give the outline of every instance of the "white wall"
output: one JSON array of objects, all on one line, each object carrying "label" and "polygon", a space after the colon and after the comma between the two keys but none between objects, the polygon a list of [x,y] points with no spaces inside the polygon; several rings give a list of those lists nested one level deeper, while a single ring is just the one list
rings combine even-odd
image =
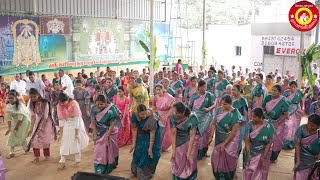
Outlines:
[{"label": "white wall", "polygon": [[[207,41],[208,59],[208,65],[213,64],[210,61],[212,56],[217,62],[217,65],[224,65],[229,68],[233,65],[245,67],[249,66],[250,62],[250,58],[251,36],[251,26],[249,25],[236,26],[230,25],[213,25],[209,27],[206,37]],[[236,56],[236,46],[241,46],[242,48],[241,56]]]}]

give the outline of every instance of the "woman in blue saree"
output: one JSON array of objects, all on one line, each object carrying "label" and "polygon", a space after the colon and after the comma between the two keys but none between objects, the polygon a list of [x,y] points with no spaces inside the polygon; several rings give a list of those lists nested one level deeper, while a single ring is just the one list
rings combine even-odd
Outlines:
[{"label": "woman in blue saree", "polygon": [[269,171],[270,163],[271,150],[272,142],[273,135],[275,130],[271,122],[264,119],[263,111],[262,108],[255,108],[252,112],[252,116],[253,120],[248,123],[245,130],[245,149],[243,153],[243,173],[242,180],[267,180]]},{"label": "woman in blue saree", "polygon": [[[308,117],[308,123],[300,126],[297,131],[295,135],[295,157],[294,176],[294,180],[306,180],[316,162],[316,160],[320,160],[320,152],[319,139],[317,131],[320,127],[320,116],[316,114],[313,114]],[[311,176],[311,180],[317,180],[317,169]]]},{"label": "woman in blue saree", "polygon": [[170,123],[172,135],[172,155],[171,159],[172,165],[172,180],[192,179],[196,179],[197,175],[197,165],[198,145],[198,141],[196,140],[196,136],[198,121],[197,115],[191,113],[189,109],[182,103],[180,102],[174,105],[174,114],[170,118]]},{"label": "woman in blue saree", "polygon": [[221,107],[217,108],[215,112],[213,120],[211,124],[211,130],[212,128],[211,136],[209,142],[211,142],[215,132],[215,146],[211,156],[211,161],[213,173],[216,179],[220,180],[233,179],[236,171],[238,156],[240,145],[239,141],[240,137],[239,125],[238,121],[243,118],[238,110],[232,107],[232,99],[228,94],[222,98],[221,103]]},{"label": "woman in blue saree", "polygon": [[116,168],[118,164],[119,155],[118,138],[118,133],[120,125],[120,119],[119,117],[121,112],[117,108],[116,106],[111,103],[107,103],[107,100],[104,95],[99,95],[95,102],[95,106],[92,107],[91,113],[91,117],[92,121],[91,126],[93,130],[94,142],[94,167],[95,173],[102,174],[108,174],[112,172],[112,170]]},{"label": "woman in blue saree", "polygon": [[291,81],[293,82],[290,82],[290,89],[285,91],[283,94],[291,103],[290,107],[289,108],[289,116],[288,120],[285,121],[285,128],[283,144],[283,148],[286,149],[294,149],[294,135],[297,129],[300,125],[303,114],[303,110],[300,108],[303,107],[303,93],[299,90],[297,89],[298,85],[295,81]]},{"label": "woman in blue saree", "polygon": [[137,112],[133,113],[131,118],[133,138],[133,144],[129,152],[135,151],[133,153],[133,157],[131,165],[131,171],[135,177],[136,176],[138,180],[146,180],[150,179],[154,176],[158,162],[160,158],[161,154],[161,147],[162,139],[164,132],[164,127],[159,120],[159,117],[152,110],[148,109],[146,105],[140,104],[137,108]]},{"label": "woman in blue saree", "polygon": [[288,117],[288,115],[289,107],[291,103],[286,97],[282,96],[282,90],[280,85],[274,85],[272,89],[272,94],[268,95],[265,99],[262,105],[262,107],[265,111],[267,116],[268,116],[268,120],[272,122],[276,130],[276,132],[273,137],[273,144],[272,149],[271,160],[272,162],[276,162],[280,152],[283,146],[284,130],[285,125],[285,121]]},{"label": "woman in blue saree", "polygon": [[198,83],[198,91],[191,96],[189,102],[190,108],[197,116],[199,120],[198,126],[198,130],[197,139],[199,140],[198,155],[198,160],[201,160],[207,153],[208,149],[208,145],[210,134],[210,126],[212,119],[212,115],[211,113],[215,106],[214,107],[214,102],[215,98],[213,94],[207,91],[207,86],[205,81],[201,79]]},{"label": "woman in blue saree", "polygon": [[248,106],[247,99],[241,96],[241,95],[243,92],[241,88],[241,85],[237,84],[233,86],[232,90],[233,98],[233,102],[232,104],[233,108],[238,109],[243,118],[241,119],[239,119],[240,139],[240,149],[239,154],[242,148],[242,143],[244,136],[245,132],[245,128],[247,124],[248,120]]}]

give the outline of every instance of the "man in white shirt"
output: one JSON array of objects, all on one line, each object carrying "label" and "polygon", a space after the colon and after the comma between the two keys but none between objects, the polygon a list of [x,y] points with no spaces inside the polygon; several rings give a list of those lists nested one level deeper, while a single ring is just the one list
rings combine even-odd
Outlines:
[{"label": "man in white shirt", "polygon": [[246,68],[245,71],[244,75],[245,79],[248,79],[249,77],[249,68]]},{"label": "man in white shirt", "polygon": [[59,71],[60,80],[62,87],[64,91],[70,98],[74,98],[73,92],[74,88],[71,78],[66,74],[64,72],[61,68]]},{"label": "man in white shirt", "polygon": [[37,89],[41,96],[44,97],[45,86],[43,82],[40,78],[35,78],[35,76],[34,72],[30,71],[28,77],[29,75],[29,81],[27,81],[26,89],[28,93],[32,87],[33,88]]},{"label": "man in white shirt", "polygon": [[14,90],[20,94],[20,95],[25,96],[27,95],[26,86],[26,82],[22,80],[20,80],[20,74],[16,74],[15,76],[15,80],[10,84],[10,90]]}]

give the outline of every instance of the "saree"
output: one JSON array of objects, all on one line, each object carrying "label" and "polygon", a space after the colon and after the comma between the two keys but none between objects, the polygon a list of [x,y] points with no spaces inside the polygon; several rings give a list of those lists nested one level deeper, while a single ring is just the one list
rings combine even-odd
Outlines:
[{"label": "saree", "polygon": [[[266,115],[268,116],[268,120],[273,123],[276,123],[276,119],[277,121],[283,113],[288,112],[291,103],[286,97],[282,96],[276,99],[272,99],[272,95],[268,95],[265,99],[262,106],[266,111]],[[283,121],[276,129],[275,133],[273,137],[273,143],[272,150],[271,159],[272,161],[276,161],[283,146],[284,131],[285,125]]]},{"label": "saree", "polygon": [[74,100],[78,102],[81,112],[83,121],[85,125],[87,132],[91,132],[90,125],[90,116],[87,115],[87,106],[91,105],[90,104],[90,98],[91,98],[88,92],[84,89],[81,91],[75,90],[73,91],[74,99]]},{"label": "saree", "polygon": [[240,147],[239,154],[240,154],[242,147],[242,142],[244,138],[245,133],[245,129],[248,121],[248,117],[244,115],[246,114],[245,113],[249,114],[248,113],[248,104],[246,99],[242,97],[238,99],[233,99],[233,104],[232,106],[239,111],[242,116],[242,119],[239,119],[239,124],[240,136],[239,141],[240,139]]},{"label": "saree", "polygon": [[224,152],[221,152],[221,146],[227,138],[230,133],[233,126],[237,123],[239,119],[242,119],[240,112],[236,108],[228,112],[222,112],[222,107],[219,107],[216,111],[214,115],[214,120],[217,121],[215,133],[215,146],[211,156],[211,161],[213,173],[217,180],[233,179],[236,171],[238,157],[240,132],[238,128],[236,134],[232,140],[226,145]]},{"label": "saree", "polygon": [[265,160],[265,167],[261,168],[260,161],[265,151],[265,149],[270,140],[272,140],[273,136],[275,130],[272,124],[273,123],[267,122],[255,129],[254,128],[252,121],[250,121],[246,127],[245,134],[246,137],[250,139],[250,150],[251,154],[250,154],[252,158],[250,162],[248,162],[248,152],[245,150],[243,154],[243,174],[242,179],[245,180],[267,180],[270,164],[270,160],[271,152],[269,152]]},{"label": "saree", "polygon": [[169,86],[168,90],[165,91],[171,95],[171,96],[175,97],[175,91],[171,88]]},{"label": "saree", "polygon": [[[317,101],[316,96],[320,91],[319,87],[315,85],[314,85],[312,89],[313,93],[313,96],[309,95],[307,96],[304,104],[305,108],[305,111],[306,115],[310,115],[308,111],[310,107],[310,106],[313,102]],[[310,90],[310,87],[308,87],[305,91],[304,95],[305,94],[308,94]]]},{"label": "saree", "polygon": [[197,116],[199,121],[198,124],[198,129],[197,138],[199,142],[198,151],[198,160],[201,160],[206,154],[208,150],[208,145],[210,137],[210,130],[211,132],[210,125],[212,120],[212,116],[211,112],[204,112],[203,109],[212,106],[215,99],[214,95],[213,94],[209,92],[205,92],[205,94],[201,95],[196,94],[195,92],[190,98],[189,103],[192,110]]},{"label": "saree", "polygon": [[218,105],[219,105],[222,98],[225,94],[226,88],[228,84],[229,86],[229,81],[226,79],[224,79],[220,81],[216,81],[214,87],[215,85],[215,89],[214,93],[216,98],[215,100],[215,104]]},{"label": "saree", "polygon": [[113,86],[109,88],[110,89],[105,88],[105,95],[108,101],[109,102],[113,102],[114,95],[115,97],[117,94],[118,89],[117,86]]},{"label": "saree", "polygon": [[309,114],[311,115],[312,114],[316,114],[320,115],[320,108],[317,103],[319,102],[316,101],[312,103],[309,108]]},{"label": "saree", "polygon": [[[92,108],[91,117],[94,124],[95,122],[96,128],[97,138],[96,142],[94,146],[94,167],[95,173],[100,174],[108,174],[112,172],[112,170],[116,168],[118,164],[119,155],[118,138],[118,132],[120,125],[119,118],[120,112],[113,104],[109,104],[106,108],[102,110],[98,110],[95,106]],[[115,121],[117,122],[113,129],[107,141],[105,139],[106,134],[109,130],[111,123]]]},{"label": "saree", "polygon": [[170,121],[170,127],[172,128],[176,128],[177,133],[176,136],[176,152],[174,160],[172,161],[172,165],[171,169],[172,173],[172,179],[175,180],[192,179],[196,179],[197,177],[197,164],[198,146],[198,142],[195,138],[191,154],[192,160],[191,164],[186,158],[186,154],[187,154],[190,141],[190,131],[195,130],[197,129],[198,121],[198,119],[196,115],[192,114],[190,117],[182,122],[177,122],[174,116],[172,115],[171,114]]},{"label": "saree", "polygon": [[258,85],[254,86],[251,92],[251,98],[250,96],[251,104],[251,109],[258,108],[256,107],[261,107],[262,104],[267,94],[267,90],[265,86],[262,84],[256,84]]},{"label": "saree", "polygon": [[294,149],[294,136],[297,129],[300,125],[303,114],[302,110],[301,109],[300,102],[303,97],[303,93],[299,90],[291,94],[290,95],[288,91],[286,91],[283,93],[285,97],[289,98],[288,99],[291,103],[288,110],[289,112],[289,117],[285,122],[284,136],[283,145],[283,149]]},{"label": "saree", "polygon": [[213,77],[209,78],[209,77],[205,79],[205,81],[207,84],[207,91],[213,93],[213,87],[216,81],[216,78]]},{"label": "saree", "polygon": [[[303,180],[307,179],[308,176],[316,162],[317,156],[319,154],[320,150],[317,132],[313,134],[308,134],[306,131],[306,125],[301,125],[298,129],[295,135],[295,141],[300,141],[300,162],[299,166],[295,169],[294,176],[294,180]],[[316,170],[312,176],[311,175],[311,180],[317,180],[317,172]],[[295,160],[296,162],[296,158],[295,156]]]},{"label": "saree", "polygon": [[5,115],[6,105],[6,101],[8,94],[6,91],[0,91],[0,117],[4,117]]},{"label": "saree", "polygon": [[91,97],[93,97],[95,93],[95,85],[99,83],[97,82],[96,78],[88,78],[86,82],[86,86],[85,90],[88,92]]},{"label": "saree", "polygon": [[133,106],[130,111],[133,113],[137,111],[137,109],[138,105],[142,103],[148,107],[149,107],[149,97],[147,89],[144,87],[142,83],[140,83],[136,88],[132,88],[132,86],[129,86],[128,89],[130,97],[133,97],[134,101],[133,104],[134,102]]},{"label": "saree", "polygon": [[178,93],[177,89],[179,88],[183,89],[183,82],[180,80],[176,80],[178,81],[174,81],[170,82],[170,87],[174,90],[175,94],[176,103],[178,102],[182,102],[183,97],[182,96],[182,92]]},{"label": "saree", "polygon": [[112,79],[113,85],[116,86],[120,86],[121,85],[121,81],[120,78],[114,78],[116,79]]},{"label": "saree", "polygon": [[130,120],[130,114],[129,109],[126,113],[126,110],[125,112],[126,106],[130,104],[130,102],[129,98],[125,97],[125,99],[121,101],[120,100],[119,101],[117,96],[114,96],[114,103],[121,113],[120,118],[121,121],[125,115],[125,117],[126,117],[123,123],[119,129],[118,138],[118,144],[119,148],[125,145],[133,144],[132,143],[132,132]]},{"label": "saree", "polygon": [[189,99],[193,94],[197,92],[197,87],[196,87],[192,89],[191,90],[190,86],[189,86],[185,88],[183,96],[184,97],[188,98],[187,99],[185,103],[187,106],[189,102]]},{"label": "saree", "polygon": [[[131,121],[133,128],[137,128],[137,136],[135,148],[133,153],[133,157],[131,165],[131,172],[136,176],[138,180],[145,180],[150,179],[154,176],[158,162],[160,158],[161,154],[161,145],[162,139],[164,132],[164,128],[160,121],[158,116],[153,112],[151,116],[139,121],[135,113],[132,114]],[[150,143],[150,131],[152,131],[155,130],[155,138],[154,143],[152,148],[153,158],[149,157],[148,150]]]},{"label": "saree", "polygon": [[171,94],[165,93],[164,93],[162,97],[156,96],[155,97],[153,101],[153,106],[156,107],[157,112],[159,116],[161,122],[165,127],[165,133],[163,138],[161,147],[162,151],[167,151],[169,147],[170,147],[172,143],[170,125],[170,117],[167,118],[169,119],[164,119],[164,117],[169,111],[175,102],[175,98],[170,95]]},{"label": "saree", "polygon": [[[24,104],[20,102],[17,110],[16,106],[9,103],[6,107],[5,121],[7,122],[11,121],[11,131],[9,134],[7,141],[7,146],[12,147],[23,146],[28,144],[26,144],[26,140],[28,133],[28,132],[31,126],[31,119],[29,110]],[[18,130],[19,131],[14,132],[14,129],[18,121],[23,121],[22,122]]]}]

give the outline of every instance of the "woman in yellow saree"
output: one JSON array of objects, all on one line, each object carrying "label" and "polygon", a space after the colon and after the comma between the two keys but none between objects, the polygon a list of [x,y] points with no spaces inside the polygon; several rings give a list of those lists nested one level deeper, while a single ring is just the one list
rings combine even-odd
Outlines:
[{"label": "woman in yellow saree", "polygon": [[144,87],[143,83],[137,83],[136,79],[134,77],[130,77],[128,91],[129,91],[130,99],[130,110],[131,114],[137,111],[137,108],[139,104],[143,104],[149,107],[149,97],[147,89]]}]

